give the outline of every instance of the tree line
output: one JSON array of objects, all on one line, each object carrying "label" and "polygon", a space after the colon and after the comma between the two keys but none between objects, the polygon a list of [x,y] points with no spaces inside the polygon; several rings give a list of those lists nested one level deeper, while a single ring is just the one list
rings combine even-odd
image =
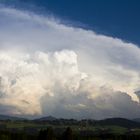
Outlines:
[{"label": "tree line", "polygon": [[70,127],[66,128],[62,134],[56,134],[53,129],[54,128],[48,127],[50,128],[40,130],[38,134],[28,134],[24,132],[16,132],[4,131],[0,131],[0,140],[140,140],[140,135],[117,135],[107,134],[101,134],[103,133],[96,135],[84,134],[84,131],[83,134],[79,133],[74,133],[72,129]]}]

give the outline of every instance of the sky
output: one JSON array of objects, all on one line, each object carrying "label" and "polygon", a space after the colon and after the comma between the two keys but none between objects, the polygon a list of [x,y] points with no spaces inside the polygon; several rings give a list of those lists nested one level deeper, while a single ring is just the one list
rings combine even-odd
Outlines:
[{"label": "sky", "polygon": [[22,1],[14,0],[2,0],[0,3],[0,111],[7,115],[31,117],[38,117],[51,115],[60,118],[73,118],[80,119],[85,118],[100,119],[114,117],[136,118],[140,117],[140,47],[140,43],[138,38],[140,34],[139,27],[139,6],[138,1],[119,1],[111,0],[105,1],[95,0],[94,2],[89,0],[85,1],[66,1],[62,0],[58,1],[52,0],[41,1],[35,0]]},{"label": "sky", "polygon": [[33,10],[37,12],[41,12],[44,14],[50,13],[48,14],[54,15],[62,20],[69,23],[69,24],[73,24],[76,26],[82,26],[82,27],[87,29],[91,29],[97,32],[115,37],[117,37],[129,42],[132,42],[139,45],[140,43],[139,37],[140,35],[140,28],[139,30],[140,20],[139,16],[140,10],[140,1],[138,0],[107,0],[54,0],[0,0],[4,3],[14,6],[27,9]]}]

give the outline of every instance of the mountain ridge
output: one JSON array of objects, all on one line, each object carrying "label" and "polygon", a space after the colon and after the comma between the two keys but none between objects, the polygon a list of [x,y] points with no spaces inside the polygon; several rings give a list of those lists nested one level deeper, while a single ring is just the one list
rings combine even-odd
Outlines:
[{"label": "mountain ridge", "polygon": [[19,117],[7,115],[0,114],[0,120],[28,120],[25,118]]},{"label": "mountain ridge", "polygon": [[[51,116],[46,116],[42,117],[34,119],[30,119],[30,121],[37,121],[41,122],[42,121],[51,122],[55,121],[59,122],[63,121],[67,122],[71,123],[69,122],[73,123],[74,121],[79,123],[79,122],[83,121],[87,122],[86,121],[92,122],[92,124],[101,125],[101,126],[110,125],[115,125],[123,127],[132,128],[138,128],[136,127],[140,128],[140,118],[133,119],[121,118],[108,118],[100,120],[90,119],[77,120],[75,119],[66,119],[58,118]],[[10,120],[13,121],[18,121],[27,120],[29,119],[13,116],[0,114],[0,121]]]}]

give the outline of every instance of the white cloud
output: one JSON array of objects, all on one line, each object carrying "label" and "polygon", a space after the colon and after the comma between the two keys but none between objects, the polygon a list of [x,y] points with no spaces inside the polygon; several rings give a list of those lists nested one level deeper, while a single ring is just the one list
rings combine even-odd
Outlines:
[{"label": "white cloud", "polygon": [[45,115],[51,115],[51,114],[62,117],[91,117],[100,118],[114,116],[135,117],[140,115],[138,98],[135,93],[140,87],[140,48],[134,44],[125,42],[119,39],[110,37],[103,35],[99,35],[92,31],[74,27],[70,27],[66,25],[59,23],[52,19],[24,11],[9,8],[1,7],[0,12],[0,78],[0,103],[1,105],[0,110],[6,110],[2,112],[10,114],[36,115],[40,114]]}]

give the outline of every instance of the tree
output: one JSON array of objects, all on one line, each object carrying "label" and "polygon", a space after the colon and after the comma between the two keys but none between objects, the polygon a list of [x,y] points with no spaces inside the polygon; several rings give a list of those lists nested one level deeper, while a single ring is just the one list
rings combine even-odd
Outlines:
[{"label": "tree", "polygon": [[69,127],[68,127],[63,134],[63,138],[61,139],[66,140],[73,140],[73,133],[71,128]]},{"label": "tree", "polygon": [[46,129],[48,130],[41,130],[38,137],[38,140],[54,140],[55,139],[54,135],[53,130],[50,126],[49,128]]}]

